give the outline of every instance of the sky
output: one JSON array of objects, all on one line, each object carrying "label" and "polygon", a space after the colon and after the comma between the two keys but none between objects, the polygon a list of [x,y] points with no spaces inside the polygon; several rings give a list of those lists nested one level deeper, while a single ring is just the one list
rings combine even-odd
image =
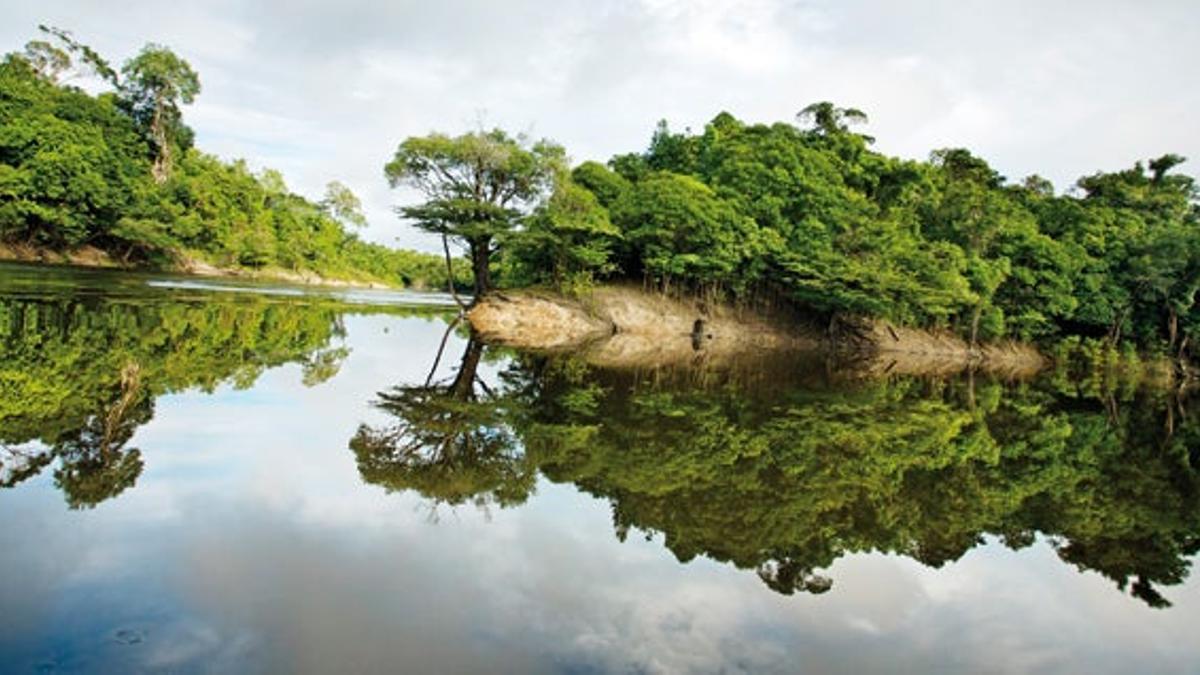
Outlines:
[{"label": "sky", "polygon": [[1172,152],[1200,160],[1200,136],[1193,121],[1200,99],[1193,68],[1200,60],[1200,4],[1193,0],[1130,2],[1089,1],[809,2],[802,0],[612,0],[316,1],[211,2],[0,0],[0,49],[8,53],[36,36],[39,22],[67,29],[118,65],[150,41],[167,45],[191,63],[201,77],[202,93],[184,113],[201,150],[282,171],[291,189],[317,199],[328,181],[341,180],[359,194],[370,222],[363,237],[391,245],[437,250],[437,241],[398,220],[392,209],[416,196],[388,188],[381,169],[404,138],[436,131],[459,134],[484,124],[561,142],[576,162],[644,149],[657,119],[698,130],[721,110],[752,122],[790,121],[803,106],[823,99],[867,112],[878,151],[921,160],[938,147],[968,147],[1013,180],[1038,172],[1064,191],[1080,176]]}]

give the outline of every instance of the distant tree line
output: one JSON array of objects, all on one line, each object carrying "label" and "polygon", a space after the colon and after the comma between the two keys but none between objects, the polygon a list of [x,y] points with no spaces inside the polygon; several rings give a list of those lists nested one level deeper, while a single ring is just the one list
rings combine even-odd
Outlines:
[{"label": "distant tree line", "polygon": [[778,299],[817,316],[867,315],[913,326],[948,328],[971,340],[1014,338],[1039,341],[1072,334],[1185,358],[1200,340],[1200,216],[1194,179],[1173,171],[1184,159],[1171,153],[1122,171],[1085,176],[1064,195],[1038,175],[1011,183],[965,148],[937,149],[926,162],[889,157],[870,149],[874,139],[851,129],[867,119],[863,112],[820,101],[801,110],[796,123],[750,124],[721,112],[698,133],[673,131],[661,121],[645,151],[615,156],[605,164],[589,161],[571,168],[562,147],[494,131],[409,138],[384,170],[393,184],[417,188],[427,199],[401,211],[422,227],[466,246],[472,259],[477,294],[494,285],[553,284],[570,290],[598,280],[632,280],[670,291],[709,294],[735,300]]},{"label": "distant tree line", "polygon": [[[225,162],[194,149],[192,130],[184,124],[181,107],[192,102],[201,90],[199,77],[188,63],[163,46],[150,44],[118,70],[66,31],[42,26],[45,39],[29,42],[23,51],[5,55],[0,63],[0,243],[60,251],[94,245],[123,263],[173,266],[192,258],[223,266],[307,271],[331,277],[375,279],[403,285],[444,286],[447,272],[440,256],[393,249],[361,240],[354,230],[365,224],[358,199],[343,184],[331,182],[323,199],[315,203],[290,191],[277,171],[252,172],[244,161]],[[70,83],[83,75],[99,80],[108,89],[94,96]],[[466,267],[454,271],[465,281]]]}]

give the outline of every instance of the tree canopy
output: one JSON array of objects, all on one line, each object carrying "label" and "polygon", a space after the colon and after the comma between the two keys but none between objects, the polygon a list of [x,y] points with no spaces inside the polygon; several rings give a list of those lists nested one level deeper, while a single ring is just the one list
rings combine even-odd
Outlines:
[{"label": "tree canopy", "polygon": [[[195,260],[226,267],[274,268],[283,273],[294,272],[429,287],[444,287],[451,276],[460,285],[470,276],[462,263],[448,271],[435,255],[398,251],[361,240],[356,231],[366,223],[357,196],[335,180],[319,203],[289,191],[278,171],[252,171],[245,161],[223,162],[192,147],[192,135],[181,110],[200,93],[199,77],[186,61],[164,46],[150,44],[116,71],[97,53],[61,29],[44,28],[47,40],[37,40],[0,60],[0,245],[68,251],[85,245],[101,249],[119,262],[174,268]],[[75,74],[94,73],[109,89],[94,96],[69,83]]]},{"label": "tree canopy", "polygon": [[[525,236],[509,236],[498,267],[503,284],[554,283],[561,286],[569,278],[646,282],[674,292],[716,294],[738,302],[782,297],[796,309],[826,320],[839,314],[868,315],[911,326],[952,330],[973,341],[987,339],[1054,340],[1073,335],[1130,343],[1144,351],[1190,359],[1200,331],[1200,217],[1195,180],[1177,171],[1185,159],[1170,153],[1120,171],[1087,175],[1063,195],[1036,174],[1012,183],[967,148],[938,148],[923,162],[890,157],[871,150],[872,139],[851,129],[867,120],[863,112],[824,101],[805,107],[798,116],[801,125],[748,123],[722,112],[699,132],[676,132],[660,121],[645,151],[616,155],[606,164],[584,162],[522,218],[506,212],[503,226]],[[549,216],[570,195],[574,218]]]}]

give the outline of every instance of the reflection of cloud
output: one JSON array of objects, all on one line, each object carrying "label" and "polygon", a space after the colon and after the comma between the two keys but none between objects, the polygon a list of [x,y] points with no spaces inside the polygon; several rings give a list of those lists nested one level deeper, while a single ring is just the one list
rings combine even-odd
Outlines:
[{"label": "reflection of cloud", "polygon": [[[1131,672],[1150,662],[1165,671],[1187,671],[1198,659],[1193,627],[1200,618],[1200,584],[1172,586],[1173,610],[1152,611],[1094,573],[1078,574],[1043,543],[1015,553],[990,543],[937,570],[892,554],[848,555],[825,572],[835,583],[825,595],[777,596],[750,571],[700,558],[682,566],[657,538],[617,541],[609,505],[566,486],[543,483],[526,506],[483,514],[467,507],[431,525],[413,494],[392,494],[361,482],[347,442],[360,422],[384,422],[366,403],[388,385],[422,380],[445,325],[436,322],[363,316],[347,318],[349,356],[338,376],[310,390],[299,386],[301,370],[295,365],[267,371],[250,390],[183,393],[158,399],[155,418],[132,441],[146,452],[146,469],[137,486],[90,511],[67,511],[47,474],[0,495],[0,665],[32,662],[65,644],[82,669],[148,669],[291,672],[536,672],[540,671],[757,672]],[[120,630],[144,631],[145,642],[127,646],[111,639]],[[459,353],[464,343],[455,336],[446,353]]]}]

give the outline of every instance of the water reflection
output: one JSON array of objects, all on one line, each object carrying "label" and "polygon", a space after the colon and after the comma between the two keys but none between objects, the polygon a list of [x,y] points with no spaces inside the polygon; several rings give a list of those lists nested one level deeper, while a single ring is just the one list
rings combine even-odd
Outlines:
[{"label": "water reflection", "polygon": [[515,505],[529,498],[536,473],[610,501],[617,538],[636,532],[663,536],[663,544],[683,563],[702,556],[753,571],[773,591],[823,593],[836,582],[822,572],[846,554],[872,551],[901,554],[934,568],[956,560],[994,534],[1010,549],[1022,549],[1044,534],[1064,562],[1100,573],[1152,607],[1170,606],[1161,588],[1181,583],[1200,544],[1200,436],[1195,425],[1179,424],[1195,407],[1165,391],[1107,391],[1095,399],[1048,382],[1013,383],[965,378],[847,378],[811,360],[729,372],[603,370],[569,357],[514,355],[494,386],[477,392],[476,368],[484,349],[471,341],[453,380],[445,385],[398,388],[380,395],[377,406],[396,417],[393,425],[361,428],[351,443],[364,480],[395,490],[409,489],[438,502]]},{"label": "water reflection", "polygon": [[441,383],[428,380],[420,386],[399,386],[380,394],[376,406],[396,418],[396,424],[384,427],[362,426],[350,442],[363,480],[394,490],[414,490],[435,504],[457,505],[470,502],[482,507],[493,503],[503,507],[522,503],[532,494],[537,472],[527,461],[506,421],[508,392],[497,392],[480,378],[478,371],[484,348],[483,343],[470,339],[452,378]]},{"label": "water reflection", "polygon": [[301,364],[303,386],[315,386],[335,376],[351,350],[343,343],[345,313],[429,314],[429,309],[390,307],[370,308],[333,301],[272,301],[266,298],[178,297],[143,287],[124,287],[122,293],[95,296],[51,283],[37,292],[0,296],[0,487],[12,487],[53,466],[54,481],[72,509],[90,508],[134,485],[145,466],[141,449],[127,446],[138,428],[152,420],[157,396],[197,388],[210,393],[224,383],[240,389],[250,388],[265,370],[287,363]]},{"label": "water reflection", "polygon": [[[329,297],[212,292],[190,287],[152,288],[124,274],[99,282],[37,270],[46,280],[14,288],[0,275],[0,459],[7,488],[0,495],[0,671],[109,672],[647,672],[1134,671],[1148,663],[1184,673],[1196,662],[1195,626],[1200,587],[1185,578],[1196,532],[1194,404],[1163,393],[1071,377],[1014,385],[978,378],[877,378],[879,371],[773,354],[753,362],[631,372],[493,349],[472,342],[460,326],[448,333],[440,366],[428,373],[448,318],[436,311],[348,304]],[[1114,581],[1153,604],[1175,603],[1165,612],[1110,590]]]}]

